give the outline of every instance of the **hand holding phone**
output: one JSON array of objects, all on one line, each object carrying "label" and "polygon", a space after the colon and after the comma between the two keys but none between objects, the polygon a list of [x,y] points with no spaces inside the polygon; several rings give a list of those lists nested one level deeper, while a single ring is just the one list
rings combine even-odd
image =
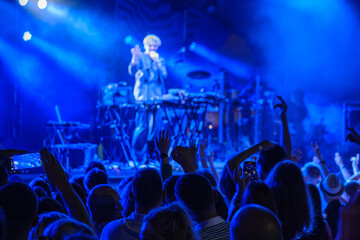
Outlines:
[{"label": "hand holding phone", "polygon": [[256,156],[255,159],[253,158],[250,160],[246,160],[241,163],[240,166],[242,170],[242,176],[246,176],[248,173],[251,177],[251,180],[253,180],[257,178],[256,174]]},{"label": "hand holding phone", "polygon": [[41,167],[42,165],[41,157],[39,152],[31,152],[33,153],[28,153],[19,155],[15,155],[10,158],[11,160],[11,171],[15,171],[17,170],[33,168],[37,167]]}]

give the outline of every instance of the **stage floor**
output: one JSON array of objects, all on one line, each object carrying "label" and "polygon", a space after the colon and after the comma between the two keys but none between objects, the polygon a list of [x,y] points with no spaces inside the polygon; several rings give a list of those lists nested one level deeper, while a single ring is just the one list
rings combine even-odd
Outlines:
[{"label": "stage floor", "polygon": [[[134,176],[136,169],[135,167],[122,166],[121,164],[117,163],[105,163],[105,167],[106,167],[109,179],[109,184],[116,187],[122,179],[127,177]],[[20,173],[16,174],[22,182],[28,183],[35,178],[45,175],[43,171],[40,170],[35,173]],[[85,167],[75,168],[70,170],[71,176],[81,175],[85,175]],[[220,161],[214,161],[214,165],[217,172],[220,178],[220,176],[223,168],[226,162]],[[176,163],[172,163],[173,171],[173,175],[178,175],[184,173],[181,167]],[[160,170],[159,163],[155,164],[141,165],[137,168],[142,168],[147,166],[156,168]]]}]

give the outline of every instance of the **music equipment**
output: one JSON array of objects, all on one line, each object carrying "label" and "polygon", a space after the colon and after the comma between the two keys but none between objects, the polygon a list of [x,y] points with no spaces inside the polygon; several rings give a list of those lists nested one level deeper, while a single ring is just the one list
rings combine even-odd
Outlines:
[{"label": "music equipment", "polygon": [[117,83],[112,83],[107,85],[102,88],[102,92],[101,105],[106,106],[116,105],[128,103],[131,98],[132,100],[132,88],[129,86],[124,82],[121,82]]}]

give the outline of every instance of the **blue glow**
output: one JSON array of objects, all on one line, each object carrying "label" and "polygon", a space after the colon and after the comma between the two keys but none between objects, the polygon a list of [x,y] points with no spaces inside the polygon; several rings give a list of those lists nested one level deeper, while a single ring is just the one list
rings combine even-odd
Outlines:
[{"label": "blue glow", "polygon": [[68,15],[69,9],[66,7],[52,2],[47,6],[46,10],[50,13],[58,17],[68,17],[69,13]]},{"label": "blue glow", "polygon": [[[4,63],[9,74],[19,85],[24,92],[28,93],[37,97],[41,101],[46,98],[46,94],[38,94],[42,79],[43,74],[41,70],[44,70],[35,56],[22,52],[16,47],[10,44],[4,40],[0,38],[0,60]],[[34,77],[34,73],[38,73],[36,77]]]},{"label": "blue glow", "polygon": [[142,45],[141,41],[137,40],[137,39],[130,35],[127,35],[124,39],[124,41],[127,45],[132,46],[138,45],[140,46]]},{"label": "blue glow", "polygon": [[189,46],[189,50],[192,51],[194,51],[196,47],[196,43],[194,42],[192,42]]},{"label": "blue glow", "polygon": [[124,41],[125,41],[126,44],[131,44],[132,40],[132,36],[128,35],[129,36],[126,36]]},{"label": "blue glow", "polygon": [[55,45],[42,39],[38,38],[33,38],[33,44],[39,49],[57,62],[61,66],[68,70],[69,70],[75,74],[83,76],[86,72],[90,70],[90,63],[86,61],[84,56],[80,55],[73,50],[63,48]]},{"label": "blue glow", "polygon": [[360,36],[358,16],[354,9],[346,1],[332,0],[320,0],[316,1],[306,0],[302,1],[292,0],[281,0],[277,1],[265,0],[254,17],[268,20],[260,23],[261,27],[248,31],[252,41],[262,49],[267,64],[268,82],[271,87],[285,93],[298,88],[309,91],[325,93],[329,96],[343,95],[345,91],[358,88],[359,71],[360,59],[353,55],[360,51],[359,40]]},{"label": "blue glow", "polygon": [[246,64],[241,62],[237,60],[230,59],[219,54],[213,51],[198,43],[192,42],[189,47],[189,50],[194,52],[208,60],[223,67],[224,67],[230,72],[239,77],[245,78],[247,79],[251,77],[251,69]]},{"label": "blue glow", "polygon": [[31,34],[29,31],[26,31],[23,36],[23,40],[26,41],[32,40],[31,39],[32,35]]}]

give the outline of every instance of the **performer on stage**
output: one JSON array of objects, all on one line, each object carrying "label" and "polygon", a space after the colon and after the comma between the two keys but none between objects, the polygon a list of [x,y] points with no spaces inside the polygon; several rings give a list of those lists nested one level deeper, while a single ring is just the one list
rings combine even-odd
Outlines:
[{"label": "performer on stage", "polygon": [[[155,35],[147,35],[143,40],[145,52],[141,52],[140,47],[137,45],[131,49],[132,58],[128,68],[130,75],[135,76],[134,97],[136,101],[140,101],[146,103],[165,94],[165,89],[164,80],[167,76],[167,71],[165,66],[164,59],[160,57],[157,51],[161,44],[160,38]],[[159,132],[161,125],[161,112],[156,109],[143,108],[138,110],[136,114],[136,127],[133,134],[132,145],[137,162],[142,162],[149,143],[152,143],[155,135]]]},{"label": "performer on stage", "polygon": [[137,45],[131,49],[132,58],[128,69],[130,75],[135,75],[135,79],[134,94],[135,100],[140,101],[147,101],[157,97],[161,97],[165,92],[164,80],[167,76],[167,71],[164,64],[164,59],[160,57],[157,51],[161,44],[160,38],[155,35],[147,35],[143,40],[145,52],[141,52],[140,47]]}]

